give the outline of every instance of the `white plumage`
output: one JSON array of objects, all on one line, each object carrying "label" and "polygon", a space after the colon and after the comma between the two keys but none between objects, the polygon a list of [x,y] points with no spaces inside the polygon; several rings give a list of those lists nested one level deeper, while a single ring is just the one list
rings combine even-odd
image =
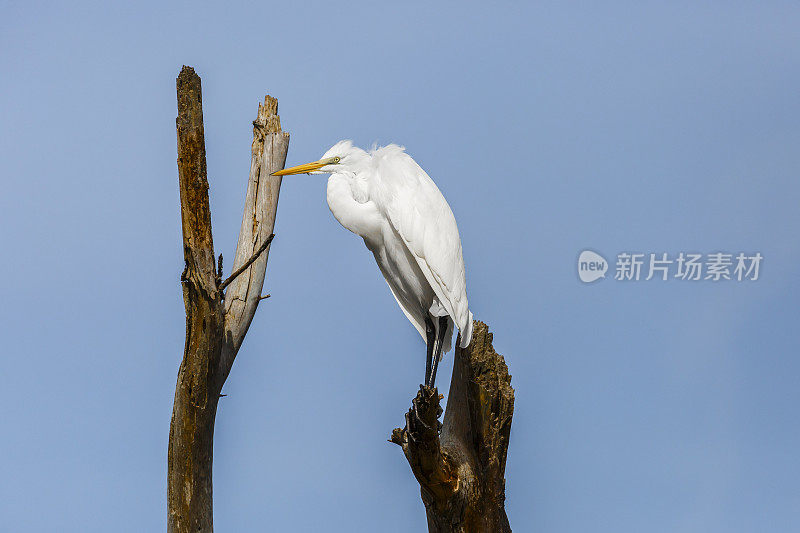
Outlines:
[{"label": "white plumage", "polygon": [[[437,356],[450,350],[453,327],[457,327],[461,334],[461,347],[467,347],[472,338],[472,314],[469,309],[466,291],[465,271],[460,238],[455,218],[447,202],[431,178],[402,148],[394,144],[366,151],[353,146],[351,141],[341,141],[328,150],[319,161],[281,171],[278,175],[301,173],[331,173],[327,187],[327,201],[333,215],[344,227],[362,237],[367,247],[372,253],[391,291],[404,313],[428,344],[432,338],[426,327],[426,319],[433,323],[437,338],[441,338],[442,345],[437,347]],[[444,324],[442,317],[447,317],[446,331],[440,332],[440,324]]]}]

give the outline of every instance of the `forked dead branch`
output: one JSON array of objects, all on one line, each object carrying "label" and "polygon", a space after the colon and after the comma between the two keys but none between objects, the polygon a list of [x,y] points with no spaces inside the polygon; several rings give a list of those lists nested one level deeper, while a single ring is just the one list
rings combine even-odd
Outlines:
[{"label": "forked dead branch", "polygon": [[184,67],[177,79],[178,116],[176,122],[178,142],[178,163],[185,269],[181,277],[186,313],[186,341],[177,381],[170,431],[168,454],[168,532],[212,532],[212,468],[214,423],[220,393],[260,301],[274,225],[281,179],[270,174],[283,168],[288,147],[289,134],[281,131],[276,99],[267,96],[254,122],[250,172],[242,221],[232,275],[221,283],[221,261],[215,265],[207,179],[202,104],[201,80],[191,67]]}]

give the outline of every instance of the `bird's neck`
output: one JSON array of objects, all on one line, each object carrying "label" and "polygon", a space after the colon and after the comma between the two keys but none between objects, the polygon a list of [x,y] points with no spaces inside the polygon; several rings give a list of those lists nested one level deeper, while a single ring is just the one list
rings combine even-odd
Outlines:
[{"label": "bird's neck", "polygon": [[374,202],[369,201],[366,190],[354,190],[355,179],[342,174],[332,174],[328,180],[327,189],[327,202],[332,213],[342,226],[366,239],[370,239],[379,235],[380,225],[380,218]]}]

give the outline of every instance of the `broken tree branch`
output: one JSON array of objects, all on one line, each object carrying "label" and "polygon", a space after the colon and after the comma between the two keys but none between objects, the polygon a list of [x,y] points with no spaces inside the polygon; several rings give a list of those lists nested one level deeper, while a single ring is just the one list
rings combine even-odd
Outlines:
[{"label": "broken tree branch", "polygon": [[[224,290],[228,285],[247,269],[266,249],[271,243],[275,236],[273,233],[267,239],[259,248],[243,265],[238,268],[223,282],[219,286],[220,291]],[[221,254],[219,263],[221,271],[222,258]]]},{"label": "broken tree branch", "polygon": [[[259,185],[264,172],[256,172],[258,182],[254,186],[252,162],[245,208],[245,220],[250,222],[240,233],[233,275],[220,285],[222,258],[215,264],[208,191],[203,122],[201,81],[192,68],[184,66],[177,80],[178,114],[176,122],[178,142],[178,162],[185,268],[181,277],[186,314],[186,341],[177,381],[170,430],[168,454],[168,531],[178,533],[211,533],[213,529],[212,508],[212,469],[214,422],[221,391],[254,313],[265,276],[268,248],[274,225],[280,181]],[[258,168],[271,168],[270,173],[283,168],[289,135],[280,131],[276,100],[267,96],[265,102],[271,103],[266,110],[260,104],[257,122],[263,126],[254,127],[253,154],[258,153]],[[245,302],[256,302],[237,315],[223,300],[223,289],[230,283],[229,294]],[[256,198],[259,191],[270,197],[268,202]]]},{"label": "broken tree branch", "polygon": [[453,372],[445,416],[440,436],[438,417],[441,412],[438,392],[422,385],[406,416],[406,427],[393,430],[390,441],[401,446],[421,489],[421,494],[426,510],[429,533],[507,533],[511,531],[504,507],[505,495],[505,480],[504,475],[514,403],[514,391],[510,384],[511,377],[503,357],[496,353],[492,345],[492,335],[484,323],[475,320],[471,345],[465,348],[456,347]]}]

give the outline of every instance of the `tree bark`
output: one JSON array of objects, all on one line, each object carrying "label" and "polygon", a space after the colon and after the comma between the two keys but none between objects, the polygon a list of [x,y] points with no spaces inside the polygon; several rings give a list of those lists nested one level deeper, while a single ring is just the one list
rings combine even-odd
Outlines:
[{"label": "tree bark", "polygon": [[466,348],[456,348],[451,384],[443,425],[437,421],[442,411],[438,391],[422,385],[406,416],[406,426],[393,431],[390,440],[401,446],[421,489],[421,494],[426,510],[429,533],[506,533],[512,531],[504,508],[505,494],[504,475],[514,403],[514,392],[507,366],[502,356],[496,353],[492,345],[492,335],[485,324],[476,320],[471,344]]},{"label": "tree bark", "polygon": [[212,532],[212,469],[214,422],[220,393],[258,305],[266,269],[267,255],[275,220],[281,178],[269,174],[283,168],[288,147],[289,134],[281,131],[276,100],[267,95],[254,124],[254,136],[251,155],[251,169],[233,272],[246,265],[256,251],[260,253],[243,272],[230,281],[226,294],[221,283],[221,256],[218,268],[215,262],[208,191],[202,108],[201,80],[191,67],[184,66],[177,80],[178,116],[176,122],[178,142],[178,165],[185,268],[181,278],[186,314],[186,341],[177,381],[170,429],[168,455],[168,532]]}]

